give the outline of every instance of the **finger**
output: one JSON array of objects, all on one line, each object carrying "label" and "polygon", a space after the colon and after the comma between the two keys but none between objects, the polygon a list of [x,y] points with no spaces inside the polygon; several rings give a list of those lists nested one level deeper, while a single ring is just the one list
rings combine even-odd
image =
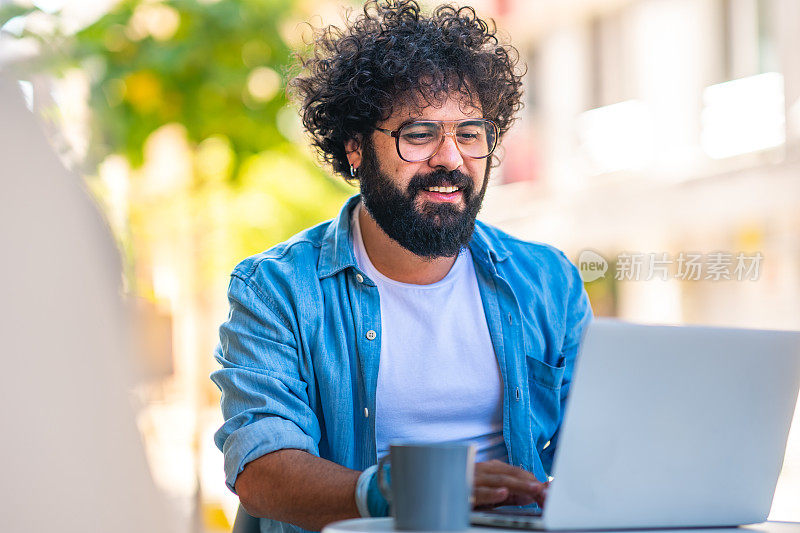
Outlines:
[{"label": "finger", "polygon": [[504,501],[500,505],[525,506],[535,503],[539,503],[533,498],[528,496],[516,495],[512,495]]},{"label": "finger", "polygon": [[475,475],[490,474],[505,475],[529,481],[538,481],[532,473],[518,467],[496,460],[492,460],[487,462],[476,463],[475,468]]},{"label": "finger", "polygon": [[507,488],[503,487],[475,487],[473,492],[474,502],[473,501],[474,507],[488,506],[492,506],[504,501],[509,497],[509,492]]},{"label": "finger", "polygon": [[546,497],[547,491],[547,486],[545,483],[541,483],[527,495],[532,501],[536,503],[543,508]]},{"label": "finger", "polygon": [[541,492],[543,484],[537,481],[532,481],[527,478],[520,479],[520,478],[502,474],[485,474],[476,475],[474,479],[474,485],[477,487],[487,487],[491,488],[504,487],[509,489],[510,493],[522,495],[537,498]]}]

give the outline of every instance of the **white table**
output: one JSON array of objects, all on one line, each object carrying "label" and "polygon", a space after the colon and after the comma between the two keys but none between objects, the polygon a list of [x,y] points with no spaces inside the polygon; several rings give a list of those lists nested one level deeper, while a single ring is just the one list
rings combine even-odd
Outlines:
[{"label": "white table", "polygon": [[[800,523],[790,522],[765,522],[760,524],[744,526],[737,528],[712,528],[667,530],[669,529],[651,530],[660,533],[678,532],[683,533],[723,533],[727,532],[746,533],[800,533]],[[321,533],[381,533],[394,531],[393,518],[363,518],[340,521],[330,524],[323,529]],[[522,533],[527,530],[515,529],[505,529],[490,527],[471,527],[467,533]],[[622,531],[607,531],[604,533],[631,533],[637,530],[624,530]],[[574,530],[569,533],[579,533]]]}]

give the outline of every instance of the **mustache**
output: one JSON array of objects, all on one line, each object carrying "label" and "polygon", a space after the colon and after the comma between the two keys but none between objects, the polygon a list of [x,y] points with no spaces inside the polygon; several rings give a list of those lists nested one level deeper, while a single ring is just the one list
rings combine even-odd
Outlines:
[{"label": "mustache", "polygon": [[408,192],[416,194],[419,191],[428,187],[441,186],[455,186],[466,193],[470,191],[473,184],[471,179],[465,174],[457,170],[449,171],[438,169],[430,173],[422,175],[418,174],[412,177],[407,187]]}]

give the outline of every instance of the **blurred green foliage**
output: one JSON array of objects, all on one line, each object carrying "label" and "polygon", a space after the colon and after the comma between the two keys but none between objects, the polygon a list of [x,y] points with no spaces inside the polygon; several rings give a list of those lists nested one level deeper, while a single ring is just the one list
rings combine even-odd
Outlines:
[{"label": "blurred green foliage", "polygon": [[88,63],[100,73],[93,86],[92,109],[99,115],[100,135],[110,152],[123,151],[135,165],[141,162],[143,143],[150,133],[165,123],[178,122],[186,128],[189,139],[198,142],[212,135],[223,135],[229,139],[235,153],[241,157],[286,141],[276,127],[277,114],[286,105],[284,77],[272,80],[276,87],[260,102],[247,91],[248,77],[259,67],[266,73],[283,74],[290,61],[291,51],[280,35],[280,26],[291,13],[291,3],[277,0],[271,1],[223,0],[212,4],[186,0],[159,3],[123,2],[95,23],[76,34],[70,54],[77,62]]},{"label": "blurred green foliage", "polygon": [[[124,156],[131,166],[126,227],[116,228],[132,266],[132,281],[145,294],[153,292],[153,271],[163,261],[165,242],[190,239],[197,291],[226,274],[237,260],[261,250],[317,222],[332,217],[353,189],[322,171],[304,142],[296,110],[289,106],[285,89],[294,61],[291,42],[301,30],[300,22],[307,16],[292,0],[182,0],[150,1],[123,0],[90,25],[70,34],[56,28],[45,36],[27,27],[20,37],[38,39],[47,49],[34,67],[57,76],[76,68],[88,75],[91,139],[86,168],[91,169],[113,154]],[[190,178],[178,178],[153,170],[148,155],[162,130],[180,137],[184,149],[175,152],[175,160],[190,158]],[[12,5],[0,9],[0,24],[17,16],[60,16]],[[92,187],[102,198],[109,195],[100,179]]]}]

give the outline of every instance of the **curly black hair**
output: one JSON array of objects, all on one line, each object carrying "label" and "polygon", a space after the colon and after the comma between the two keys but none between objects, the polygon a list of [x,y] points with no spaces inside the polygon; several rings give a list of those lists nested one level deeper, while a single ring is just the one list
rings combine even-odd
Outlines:
[{"label": "curly black hair", "polygon": [[450,92],[460,92],[470,105],[479,104],[484,116],[497,123],[501,138],[514,121],[514,116],[521,107],[523,73],[517,71],[518,53],[513,46],[500,44],[494,22],[481,20],[472,7],[440,6],[429,16],[422,14],[416,0],[368,0],[358,18],[346,22],[344,29],[331,26],[315,31],[313,54],[300,60],[301,73],[289,84],[295,96],[301,102],[302,120],[322,158],[336,171],[349,180],[349,167],[344,143],[351,140],[358,141],[373,131],[377,123],[390,117],[398,104],[420,107],[443,101]]}]

